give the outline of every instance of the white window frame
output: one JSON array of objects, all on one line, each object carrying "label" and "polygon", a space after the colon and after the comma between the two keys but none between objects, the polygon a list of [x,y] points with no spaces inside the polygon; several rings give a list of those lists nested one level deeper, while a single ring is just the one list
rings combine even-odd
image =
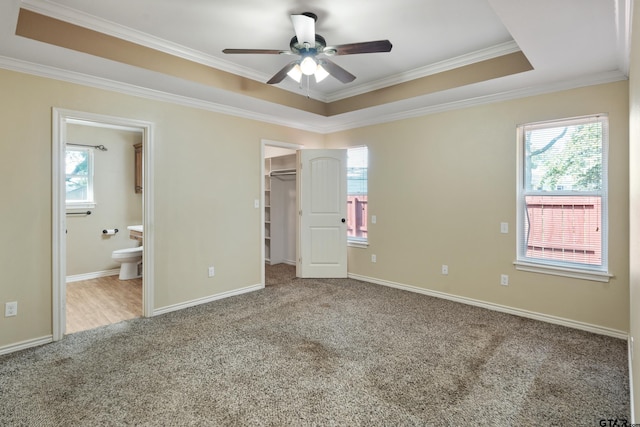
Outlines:
[{"label": "white window frame", "polygon": [[[96,205],[94,193],[94,151],[90,148],[66,147],[65,152],[65,157],[67,151],[73,151],[86,152],[88,157],[88,165],[87,188],[87,199],[82,201],[70,201],[65,199],[66,210],[81,209],[86,209],[95,208]],[[69,174],[65,174],[65,178],[70,175]]]},{"label": "white window frame", "polygon": [[[608,272],[608,140],[609,136],[608,125],[608,116],[604,114],[593,115],[519,125],[517,131],[517,235],[517,258],[514,264],[517,270],[554,275],[603,282],[608,282],[613,275]],[[596,120],[603,122],[602,143],[602,187],[600,191],[589,192],[555,191],[526,191],[525,186],[525,128],[549,128],[586,123]],[[597,266],[546,259],[526,257],[526,239],[525,232],[526,212],[525,197],[532,195],[597,196],[601,198],[601,248],[602,264]]]},{"label": "white window frame", "polygon": [[[368,248],[368,234],[369,230],[367,229],[367,238],[352,236],[347,236],[347,245],[351,247]],[[364,145],[359,146],[347,147],[347,154],[351,150],[366,148],[367,150],[367,206],[368,204],[368,189],[369,183],[368,179],[369,165],[369,151],[368,146]],[[367,225],[369,220],[368,216],[369,212],[367,208]],[[347,163],[347,169],[349,166],[348,161]]]}]

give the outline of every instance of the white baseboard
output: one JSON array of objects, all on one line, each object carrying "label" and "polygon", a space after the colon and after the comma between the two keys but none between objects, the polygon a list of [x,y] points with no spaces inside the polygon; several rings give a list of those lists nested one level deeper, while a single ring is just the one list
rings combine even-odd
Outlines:
[{"label": "white baseboard", "polygon": [[210,296],[167,306],[156,309],[153,312],[153,316],[164,314],[203,304],[222,299],[258,290],[264,289],[264,285],[260,284],[224,292]]},{"label": "white baseboard", "polygon": [[116,275],[119,275],[120,269],[114,269],[101,271],[82,274],[66,276],[66,283],[81,281]]},{"label": "white baseboard", "polygon": [[[159,315],[183,309],[229,297],[263,289],[265,285],[259,284],[221,293],[215,295],[168,306],[153,310],[153,316]],[[8,354],[25,349],[53,342],[53,336],[51,335],[33,339],[7,345],[0,348],[0,355]],[[96,276],[99,277],[103,277],[109,274],[105,274],[104,276]],[[86,279],[78,279],[81,280],[88,280]]]},{"label": "white baseboard", "polygon": [[265,259],[265,260],[269,265],[273,265],[284,264],[289,265],[296,266],[296,261],[294,260],[286,260],[284,259],[276,261],[272,261],[269,259]]},{"label": "white baseboard", "polygon": [[53,335],[43,336],[45,337],[36,338],[0,347],[0,355],[3,355],[30,348],[53,342]]},{"label": "white baseboard", "polygon": [[559,325],[626,340],[628,339],[628,333],[623,331],[559,317],[501,305],[488,302],[418,287],[355,274],[349,272],[348,277],[354,279],[375,284],[386,286],[435,297],[484,308],[491,310]]}]

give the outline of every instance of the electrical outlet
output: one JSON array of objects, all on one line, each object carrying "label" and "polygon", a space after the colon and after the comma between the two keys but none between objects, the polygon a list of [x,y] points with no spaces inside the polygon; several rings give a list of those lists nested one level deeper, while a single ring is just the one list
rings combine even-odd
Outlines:
[{"label": "electrical outlet", "polygon": [[501,277],[500,284],[504,286],[508,286],[509,284],[509,276],[505,274],[502,274]]},{"label": "electrical outlet", "polygon": [[8,317],[17,316],[18,304],[18,303],[14,301],[15,302],[9,302],[5,303],[5,317]]},{"label": "electrical outlet", "polygon": [[376,263],[377,262],[377,258],[375,254],[372,254],[371,257],[371,261],[372,263]]},{"label": "electrical outlet", "polygon": [[441,270],[442,275],[448,275],[448,266],[446,265],[442,265]]},{"label": "electrical outlet", "polygon": [[208,269],[208,277],[214,277],[215,273],[214,267],[212,266],[211,265]]}]

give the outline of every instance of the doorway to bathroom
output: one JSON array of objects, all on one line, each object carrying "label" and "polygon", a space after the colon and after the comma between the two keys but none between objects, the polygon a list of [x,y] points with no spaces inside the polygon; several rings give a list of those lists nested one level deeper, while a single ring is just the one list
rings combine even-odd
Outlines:
[{"label": "doorway to bathroom", "polygon": [[151,157],[152,123],[134,120],[54,108],[53,157],[53,258],[53,340],[61,339],[63,335],[136,317],[152,315],[152,272],[152,218]]}]

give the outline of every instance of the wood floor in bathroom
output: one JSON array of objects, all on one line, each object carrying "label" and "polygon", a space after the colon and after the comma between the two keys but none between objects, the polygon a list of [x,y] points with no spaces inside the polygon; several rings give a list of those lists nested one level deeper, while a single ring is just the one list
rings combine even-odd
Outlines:
[{"label": "wood floor in bathroom", "polygon": [[66,294],[66,333],[68,334],[98,327],[142,316],[142,279],[119,280],[118,275],[89,280],[67,283]]}]

